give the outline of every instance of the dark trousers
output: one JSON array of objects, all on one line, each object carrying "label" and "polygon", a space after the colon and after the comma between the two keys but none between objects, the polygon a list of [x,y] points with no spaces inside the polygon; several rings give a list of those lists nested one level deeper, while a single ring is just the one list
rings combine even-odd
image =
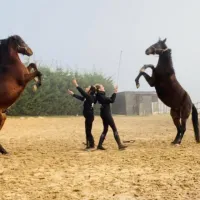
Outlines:
[{"label": "dark trousers", "polygon": [[84,114],[85,120],[85,127],[86,139],[87,147],[94,147],[94,139],[92,133],[92,127],[94,119],[94,115],[90,114]]},{"label": "dark trousers", "polygon": [[103,131],[102,133],[105,137],[107,134],[109,126],[112,128],[113,133],[117,132],[117,129],[113,118],[111,114],[106,114],[108,115],[101,115],[101,116],[103,123]]},{"label": "dark trousers", "polygon": [[105,112],[107,113],[101,113],[101,117],[103,122],[103,131],[100,137],[98,147],[96,148],[104,150],[104,148],[102,146],[103,143],[108,131],[108,130],[109,125],[112,129],[114,136],[115,139],[118,145],[119,149],[124,149],[127,147],[125,146],[121,143],[121,142],[116,126],[113,118],[110,112]]}]

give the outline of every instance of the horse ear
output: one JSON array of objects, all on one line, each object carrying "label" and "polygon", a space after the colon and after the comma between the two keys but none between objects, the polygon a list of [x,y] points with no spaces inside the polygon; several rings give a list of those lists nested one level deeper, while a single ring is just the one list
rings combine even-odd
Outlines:
[{"label": "horse ear", "polygon": [[161,41],[161,38],[159,36],[158,41]]},{"label": "horse ear", "polygon": [[165,43],[167,39],[166,37],[163,41],[163,43]]}]

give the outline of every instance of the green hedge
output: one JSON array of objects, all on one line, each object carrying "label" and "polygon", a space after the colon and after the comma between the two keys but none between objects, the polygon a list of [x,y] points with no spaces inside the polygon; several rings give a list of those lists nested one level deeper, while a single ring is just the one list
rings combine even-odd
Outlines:
[{"label": "green hedge", "polygon": [[[32,81],[30,82],[21,96],[8,110],[8,115],[15,116],[23,115],[34,116],[67,115],[82,115],[82,102],[75,99],[68,95],[67,90],[68,88],[73,90],[75,93],[79,93],[76,89],[72,84],[72,80],[75,76],[81,88],[84,88],[91,84],[100,83],[104,85],[109,96],[113,91],[113,82],[111,78],[106,78],[103,74],[95,72],[91,73],[78,73],[77,71],[67,70],[63,70],[59,68],[55,70],[51,70],[47,67],[39,67],[39,70],[43,73],[42,80],[42,86],[34,93],[32,89],[34,82]],[[99,105],[95,105],[95,113],[98,114],[99,112]]]}]

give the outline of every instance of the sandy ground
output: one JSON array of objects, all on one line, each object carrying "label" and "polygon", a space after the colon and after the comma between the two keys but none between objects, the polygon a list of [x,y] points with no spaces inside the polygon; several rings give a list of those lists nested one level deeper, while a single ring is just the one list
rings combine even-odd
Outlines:
[{"label": "sandy ground", "polygon": [[[169,116],[157,115],[159,116],[139,117],[133,117],[115,116],[115,120],[117,124],[122,140],[129,140],[136,139],[135,143],[129,143],[128,149],[124,151],[118,151],[112,132],[109,130],[108,136],[105,142],[106,151],[85,151],[82,143],[85,142],[84,129],[84,120],[82,117],[44,118],[8,118],[0,136],[1,143],[10,153],[8,156],[0,155],[0,200],[49,200],[53,199],[64,200],[72,199],[77,200],[154,200],[169,200],[178,199],[183,200],[200,199],[200,145],[196,144],[194,140],[194,136],[190,119],[188,122],[188,129],[182,145],[179,147],[170,146],[170,142],[174,139],[176,130]],[[96,117],[94,124],[93,133],[97,144],[102,128],[101,119]]]}]

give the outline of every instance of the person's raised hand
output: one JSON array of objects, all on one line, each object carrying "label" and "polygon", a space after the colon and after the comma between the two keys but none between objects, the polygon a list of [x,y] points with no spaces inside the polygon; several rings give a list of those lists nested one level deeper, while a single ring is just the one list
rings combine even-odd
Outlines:
[{"label": "person's raised hand", "polygon": [[74,92],[68,89],[68,94],[73,95],[74,93]]}]

